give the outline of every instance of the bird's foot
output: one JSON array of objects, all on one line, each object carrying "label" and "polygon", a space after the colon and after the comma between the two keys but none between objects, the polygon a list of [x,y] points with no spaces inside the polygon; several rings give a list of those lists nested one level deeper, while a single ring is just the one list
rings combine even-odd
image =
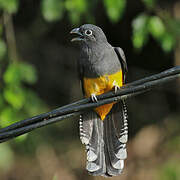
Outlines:
[{"label": "bird's foot", "polygon": [[98,102],[98,100],[95,94],[91,94],[91,100],[94,102]]},{"label": "bird's foot", "polygon": [[120,87],[115,80],[113,83],[114,91],[116,93],[118,89],[119,91]]}]

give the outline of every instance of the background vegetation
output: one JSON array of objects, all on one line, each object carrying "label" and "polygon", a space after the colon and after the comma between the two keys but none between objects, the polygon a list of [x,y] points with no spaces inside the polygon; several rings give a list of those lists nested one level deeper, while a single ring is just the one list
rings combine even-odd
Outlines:
[{"label": "background vegetation", "polygon": [[[127,58],[129,70],[128,82],[150,75],[180,64],[180,2],[176,0],[139,0],[135,1],[127,0],[94,0],[90,1],[82,0],[10,0],[0,0],[0,126],[4,127],[16,121],[41,113],[70,102],[82,98],[76,71],[76,61],[78,57],[78,50],[76,46],[70,43],[70,29],[85,23],[92,23],[102,27],[110,43],[123,48]],[[129,117],[129,132],[128,157],[123,175],[111,179],[156,180],[180,180],[180,174],[180,89],[180,80],[175,81],[166,86],[132,99],[128,101]],[[85,151],[78,138],[78,117],[47,127],[43,128],[0,145],[0,179],[5,180],[47,180],[65,180],[103,179],[100,177],[90,177],[85,170]]]}]

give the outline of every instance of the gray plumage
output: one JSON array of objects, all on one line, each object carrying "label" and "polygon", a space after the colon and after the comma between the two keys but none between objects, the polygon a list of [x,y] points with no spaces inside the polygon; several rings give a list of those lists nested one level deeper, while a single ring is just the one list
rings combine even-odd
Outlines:
[{"label": "gray plumage", "polygon": [[[115,176],[120,175],[124,167],[124,161],[127,156],[126,145],[128,138],[127,110],[124,101],[121,101],[113,105],[113,107],[104,120],[101,120],[98,114],[93,110],[91,110],[81,115],[79,124],[80,128],[80,138],[82,143],[86,145],[87,155],[87,163],[86,168],[90,174],[95,175],[99,175],[108,177],[111,176]],[[94,25],[89,24],[85,24],[78,28],[72,30],[71,32],[78,34],[78,37],[74,38],[73,41],[80,41],[80,57],[78,63],[78,67],[79,77],[82,83],[82,87],[84,94],[83,79],[84,77],[89,78],[97,78],[104,75],[110,75],[115,73],[122,69],[123,70],[124,78],[127,71],[127,66],[125,57],[124,53],[122,49],[118,47],[113,47],[108,43],[105,35],[102,30],[98,27]]]},{"label": "gray plumage", "polygon": [[78,63],[79,63],[79,67],[82,68],[81,70],[83,77],[90,77],[94,78],[106,74],[112,74],[116,72],[121,68],[121,64],[117,55],[113,47],[108,43],[106,38],[103,32],[99,27],[92,25],[87,24],[80,27],[83,34],[84,29],[91,28],[92,32],[93,32],[94,38],[88,39],[90,38],[85,36],[85,38],[81,42],[80,44],[81,48],[80,57]]}]

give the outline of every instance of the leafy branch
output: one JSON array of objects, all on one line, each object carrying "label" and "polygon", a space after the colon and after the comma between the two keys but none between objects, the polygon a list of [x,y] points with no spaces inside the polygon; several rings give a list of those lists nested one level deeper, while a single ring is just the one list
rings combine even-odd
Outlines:
[{"label": "leafy branch", "polygon": [[0,129],[0,143],[4,142],[33,130],[65,119],[79,115],[88,110],[104,104],[106,104],[117,101],[125,99],[141,94],[154,88],[158,86],[169,82],[176,79],[176,78],[180,77],[180,66],[175,67],[162,72],[133,82],[128,84],[124,86],[119,90],[115,93],[113,91],[97,96],[99,102],[93,103],[90,98],[83,99],[73,103],[56,109],[52,111],[35,116],[18,122],[4,128]]}]

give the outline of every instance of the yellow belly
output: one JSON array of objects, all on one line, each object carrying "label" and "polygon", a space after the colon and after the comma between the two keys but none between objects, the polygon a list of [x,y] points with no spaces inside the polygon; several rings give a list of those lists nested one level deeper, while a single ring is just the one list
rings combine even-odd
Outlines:
[{"label": "yellow belly", "polygon": [[[83,81],[84,89],[86,97],[90,97],[92,94],[99,95],[112,90],[114,87],[116,85],[120,87],[123,85],[123,74],[121,69],[120,71],[111,75],[104,75],[97,78],[83,78]],[[107,104],[100,106],[96,108],[95,109],[95,110],[98,114],[100,117],[102,121],[110,111],[114,103],[110,103],[112,104]]]}]

